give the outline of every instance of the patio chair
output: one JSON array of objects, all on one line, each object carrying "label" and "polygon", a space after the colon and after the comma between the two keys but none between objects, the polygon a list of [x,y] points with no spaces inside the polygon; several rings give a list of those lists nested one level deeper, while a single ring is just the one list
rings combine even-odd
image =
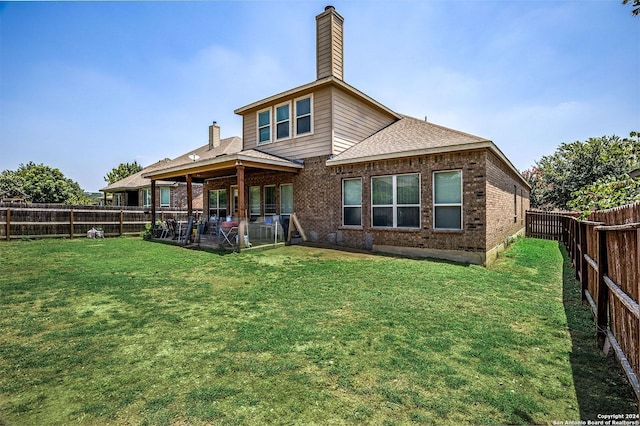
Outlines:
[{"label": "patio chair", "polygon": [[169,226],[166,220],[161,223],[161,231],[160,238],[164,239],[168,237],[169,233]]}]

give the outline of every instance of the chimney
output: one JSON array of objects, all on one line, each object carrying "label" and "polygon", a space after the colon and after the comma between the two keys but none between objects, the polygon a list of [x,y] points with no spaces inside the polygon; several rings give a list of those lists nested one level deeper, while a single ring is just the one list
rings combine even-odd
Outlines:
[{"label": "chimney", "polygon": [[210,150],[215,148],[219,146],[221,138],[220,137],[220,127],[215,123],[217,122],[213,121],[213,124],[209,126],[209,148]]},{"label": "chimney", "polygon": [[336,12],[334,6],[326,6],[324,12],[316,16],[316,43],[317,79],[320,79],[331,76],[343,81],[343,26],[344,18]]}]

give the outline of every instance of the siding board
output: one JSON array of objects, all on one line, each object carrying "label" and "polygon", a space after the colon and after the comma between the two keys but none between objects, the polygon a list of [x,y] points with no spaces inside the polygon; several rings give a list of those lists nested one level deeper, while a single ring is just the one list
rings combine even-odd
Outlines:
[{"label": "siding board", "polygon": [[335,133],[333,150],[333,154],[338,154],[382,129],[395,121],[393,117],[366,104],[347,93],[341,90],[336,88],[333,93],[334,129]]}]

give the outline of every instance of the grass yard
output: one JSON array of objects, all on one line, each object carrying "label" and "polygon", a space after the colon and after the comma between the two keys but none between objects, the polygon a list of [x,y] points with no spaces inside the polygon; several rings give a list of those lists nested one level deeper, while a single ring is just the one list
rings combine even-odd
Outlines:
[{"label": "grass yard", "polygon": [[134,237],[100,240],[49,240],[0,243],[0,425],[128,424],[167,425],[206,424],[465,424],[524,424],[597,418],[597,414],[638,413],[637,401],[615,362],[600,355],[595,348],[594,326],[587,308],[579,303],[579,289],[556,242],[521,239],[490,269],[451,263],[365,255],[303,247],[284,247],[267,251],[224,255],[147,242]]}]

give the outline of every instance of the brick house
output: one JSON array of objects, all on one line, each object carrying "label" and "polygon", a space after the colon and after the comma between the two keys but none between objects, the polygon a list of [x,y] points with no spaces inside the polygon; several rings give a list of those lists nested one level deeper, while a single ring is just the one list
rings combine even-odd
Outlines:
[{"label": "brick house", "polygon": [[492,261],[507,239],[523,230],[525,210],[529,208],[529,186],[517,170],[494,143],[486,139],[399,114],[343,81],[343,18],[330,5],[316,19],[317,80],[234,110],[243,118],[242,149],[221,153],[220,128],[214,123],[209,130],[209,149],[198,161],[170,163],[143,175],[154,183],[163,180],[180,180],[203,183],[205,212],[238,217],[240,221],[276,215],[284,219],[294,212],[306,234],[312,242],[410,255],[443,258],[487,265]]},{"label": "brick house", "polygon": [[[104,193],[105,203],[106,205],[107,194],[111,194],[111,205],[118,206],[151,207],[152,199],[155,200],[155,206],[159,208],[176,209],[186,209],[188,204],[187,195],[187,187],[185,183],[170,181],[161,181],[155,182],[155,197],[152,197],[151,190],[151,180],[142,176],[143,174],[148,173],[156,169],[165,167],[171,160],[165,159],[151,165],[136,173],[100,189]],[[192,208],[202,210],[203,203],[202,199],[203,187],[200,183],[200,185],[194,185],[192,189],[192,198],[193,196]]]}]

